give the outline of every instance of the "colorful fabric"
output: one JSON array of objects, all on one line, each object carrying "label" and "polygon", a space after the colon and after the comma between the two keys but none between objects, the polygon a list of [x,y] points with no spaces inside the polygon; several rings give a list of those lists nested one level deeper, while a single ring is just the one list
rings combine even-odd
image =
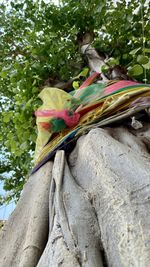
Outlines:
[{"label": "colorful fabric", "polygon": [[78,88],[81,89],[82,89],[88,86],[93,83],[93,82],[100,74],[101,73],[94,72],[91,76],[86,79],[84,83],[83,81],[83,84]]},{"label": "colorful fabric", "polygon": [[78,123],[80,117],[79,113],[76,112],[72,113],[70,112],[69,114],[69,111],[64,109],[65,110],[56,111],[58,110],[46,110],[40,111],[40,110],[35,112],[35,115],[38,117],[48,117],[48,118],[52,117],[64,120],[64,121],[66,125],[66,126],[71,127],[72,127]]},{"label": "colorful fabric", "polygon": [[150,106],[149,101],[144,102],[145,105],[142,104],[135,107],[136,101],[140,98],[150,98],[150,85],[141,84],[131,81],[118,81],[113,84],[94,84],[81,89],[76,90],[74,94],[72,95],[56,88],[46,88],[41,92],[40,97],[43,101],[43,105],[36,111],[38,130],[38,134],[36,150],[36,166],[35,170],[51,157],[55,154],[56,150],[61,148],[82,134],[86,130],[90,129],[95,125],[103,126],[127,116],[131,113],[136,113],[138,109],[145,109],[145,107]]},{"label": "colorful fabric", "polygon": [[[39,99],[40,97],[43,102],[43,105],[38,109],[38,113],[39,111],[48,110],[57,110],[55,111],[63,110],[64,108],[64,104],[72,98],[69,94],[64,91],[57,88],[49,88],[48,87],[44,88],[39,95]],[[38,116],[36,120],[38,135],[36,143],[35,155],[35,159],[39,156],[43,148],[47,143],[51,137],[53,132],[52,129],[50,122],[50,120],[54,117],[52,116],[44,116],[42,117]]]}]

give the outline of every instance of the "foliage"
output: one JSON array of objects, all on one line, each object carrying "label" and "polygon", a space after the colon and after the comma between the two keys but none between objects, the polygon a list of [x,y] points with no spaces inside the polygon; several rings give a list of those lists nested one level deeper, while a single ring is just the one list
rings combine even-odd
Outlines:
[{"label": "foliage", "polygon": [[55,5],[52,1],[36,0],[13,0],[2,2],[0,10],[1,35],[0,52],[1,59],[0,76],[0,82],[1,96],[0,107],[2,114],[1,119],[1,129],[0,138],[2,142],[1,149],[1,175],[0,179],[4,181],[4,187],[9,193],[1,202],[7,201],[18,198],[23,185],[28,173],[32,166],[32,158],[35,145],[36,135],[35,119],[33,115],[38,103],[37,95],[48,79],[55,79],[67,81],[70,77],[76,76],[86,64],[85,59],[80,55],[77,43],[77,35],[87,32],[94,32],[95,38],[93,45],[100,51],[108,54],[113,60],[108,62],[110,66],[117,63],[128,68],[130,75],[135,76],[140,81],[144,81],[146,71],[148,80],[150,78],[148,71],[150,67],[150,60],[147,58],[150,53],[148,35],[149,31],[148,18],[149,7],[141,2],[134,0],[127,1],[121,0],[115,4],[113,0],[65,0],[59,1],[59,5]]}]

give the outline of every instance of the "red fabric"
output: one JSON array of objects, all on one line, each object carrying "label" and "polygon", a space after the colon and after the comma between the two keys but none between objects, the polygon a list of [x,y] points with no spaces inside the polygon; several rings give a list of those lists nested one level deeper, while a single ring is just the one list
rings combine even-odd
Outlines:
[{"label": "red fabric", "polygon": [[[78,122],[80,118],[80,114],[76,112],[71,115],[69,114],[68,110],[58,110],[60,111],[54,110],[44,110],[40,111],[36,111],[35,114],[36,116],[41,117],[51,117],[63,119],[68,127],[72,127],[76,125]],[[45,127],[49,127],[47,126],[45,125]]]},{"label": "red fabric", "polygon": [[88,86],[94,81],[96,77],[100,75],[100,73],[94,72],[91,76],[87,78],[79,88],[80,89],[82,89]]},{"label": "red fabric", "polygon": [[121,81],[120,81],[109,86],[104,89],[105,95],[109,94],[122,88],[125,87],[135,85],[140,83],[132,81],[127,80],[123,80]]},{"label": "red fabric", "polygon": [[47,122],[39,122],[40,126],[46,130],[49,131],[51,128],[51,124]]},{"label": "red fabric", "polygon": [[94,103],[94,104],[88,107],[84,107],[84,108],[78,111],[78,112],[80,115],[81,116],[82,116],[88,112],[98,107],[100,107],[104,104],[102,103]]}]

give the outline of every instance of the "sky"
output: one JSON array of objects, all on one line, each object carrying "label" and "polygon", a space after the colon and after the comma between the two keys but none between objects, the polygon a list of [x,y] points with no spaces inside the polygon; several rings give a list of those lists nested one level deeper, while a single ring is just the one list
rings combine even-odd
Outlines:
[{"label": "sky", "polygon": [[[12,202],[8,205],[0,206],[0,220],[7,220],[10,214],[11,214],[15,207],[15,203],[13,202]],[[3,189],[3,185],[1,180],[0,183],[0,195],[2,195],[6,193]]]}]

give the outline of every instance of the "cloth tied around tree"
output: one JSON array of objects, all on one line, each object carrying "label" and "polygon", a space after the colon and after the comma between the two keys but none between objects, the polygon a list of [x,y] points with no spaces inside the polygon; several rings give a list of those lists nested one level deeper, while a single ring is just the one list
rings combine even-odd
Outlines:
[{"label": "cloth tied around tree", "polygon": [[[111,81],[108,83],[98,83],[87,86],[87,83],[80,88],[69,93],[66,92],[57,88],[44,88],[39,95],[43,102],[43,105],[35,112],[38,131],[38,135],[36,143],[35,158],[36,165],[33,172],[41,166],[50,158],[53,156],[57,149],[65,148],[68,142],[82,134],[86,130],[92,128],[97,123],[101,126],[107,125],[111,123],[112,119],[119,120],[122,112],[126,114],[122,118],[126,117],[129,111],[129,110],[136,113],[137,107],[143,109],[150,106],[150,85],[141,84],[133,81]],[[138,103],[137,99],[141,97],[146,98],[146,106]]]}]

